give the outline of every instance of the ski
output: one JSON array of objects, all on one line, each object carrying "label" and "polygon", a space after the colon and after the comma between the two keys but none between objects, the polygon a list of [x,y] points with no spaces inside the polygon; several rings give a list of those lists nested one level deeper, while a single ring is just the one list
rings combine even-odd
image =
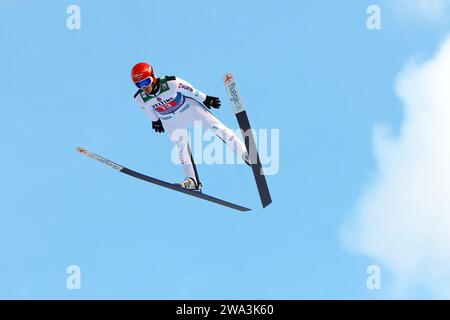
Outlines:
[{"label": "ski", "polygon": [[259,194],[263,208],[267,207],[272,201],[264,173],[256,146],[253,134],[251,130],[251,126],[240,95],[236,83],[232,74],[230,72],[224,76],[224,82],[226,86],[228,96],[232,106],[241,130],[242,130],[246,148],[249,155],[250,162]]},{"label": "ski", "polygon": [[203,193],[199,191],[194,191],[183,188],[175,184],[169,183],[140,173],[129,169],[105,158],[97,154],[89,152],[90,151],[80,147],[76,149],[79,153],[104,164],[108,166],[113,169],[138,179],[154,184],[176,191],[195,197],[233,209],[237,210],[242,212],[251,211],[251,209],[229,202],[223,200]]}]

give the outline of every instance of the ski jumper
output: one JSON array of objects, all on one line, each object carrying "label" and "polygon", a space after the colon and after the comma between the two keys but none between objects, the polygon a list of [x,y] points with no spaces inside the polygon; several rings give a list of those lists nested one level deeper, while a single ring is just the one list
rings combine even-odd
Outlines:
[{"label": "ski jumper", "polygon": [[[186,177],[192,177],[198,185],[199,180],[189,147],[188,130],[196,121],[201,122],[203,129],[211,129],[215,135],[233,150],[240,158],[245,158],[246,154],[246,149],[244,143],[227,127],[208,111],[208,110],[203,104],[206,98],[205,94],[196,89],[190,84],[182,79],[174,76],[167,76],[158,79],[159,89],[155,94],[148,95],[141,89],[137,91],[134,97],[136,101],[152,121],[156,121],[161,120],[164,128],[168,133],[172,142],[176,145],[179,153],[179,158],[183,168]],[[184,137],[179,139],[180,130],[182,130]],[[173,137],[173,132],[177,129],[177,137]]]}]

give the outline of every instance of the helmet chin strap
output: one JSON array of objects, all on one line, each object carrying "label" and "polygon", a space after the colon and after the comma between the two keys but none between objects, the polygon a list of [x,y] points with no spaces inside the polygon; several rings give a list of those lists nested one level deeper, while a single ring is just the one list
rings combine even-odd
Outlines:
[{"label": "helmet chin strap", "polygon": [[151,94],[155,95],[159,90],[160,89],[160,85],[158,79],[153,87]]}]

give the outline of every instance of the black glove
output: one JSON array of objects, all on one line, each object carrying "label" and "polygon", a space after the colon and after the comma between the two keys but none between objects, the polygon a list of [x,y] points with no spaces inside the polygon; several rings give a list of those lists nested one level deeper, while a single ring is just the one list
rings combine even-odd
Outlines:
[{"label": "black glove", "polygon": [[157,121],[153,121],[152,124],[152,128],[156,131],[154,132],[163,133],[165,131],[162,124],[161,120],[160,119]]},{"label": "black glove", "polygon": [[206,96],[206,98],[204,102],[203,102],[205,106],[209,109],[211,109],[211,107],[217,109],[219,109],[221,105],[221,102],[219,98],[210,96]]}]

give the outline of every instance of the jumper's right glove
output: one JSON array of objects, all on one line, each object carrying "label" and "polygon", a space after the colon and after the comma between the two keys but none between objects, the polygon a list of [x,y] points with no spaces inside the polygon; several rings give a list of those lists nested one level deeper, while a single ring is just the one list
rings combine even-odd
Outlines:
[{"label": "jumper's right glove", "polygon": [[163,133],[165,131],[162,124],[162,122],[160,119],[157,121],[153,121],[152,124],[152,128],[156,131],[154,132]]},{"label": "jumper's right glove", "polygon": [[211,109],[211,107],[217,109],[219,109],[221,105],[221,102],[219,98],[210,96],[206,96],[206,98],[204,102],[203,102],[205,106],[209,109]]}]

